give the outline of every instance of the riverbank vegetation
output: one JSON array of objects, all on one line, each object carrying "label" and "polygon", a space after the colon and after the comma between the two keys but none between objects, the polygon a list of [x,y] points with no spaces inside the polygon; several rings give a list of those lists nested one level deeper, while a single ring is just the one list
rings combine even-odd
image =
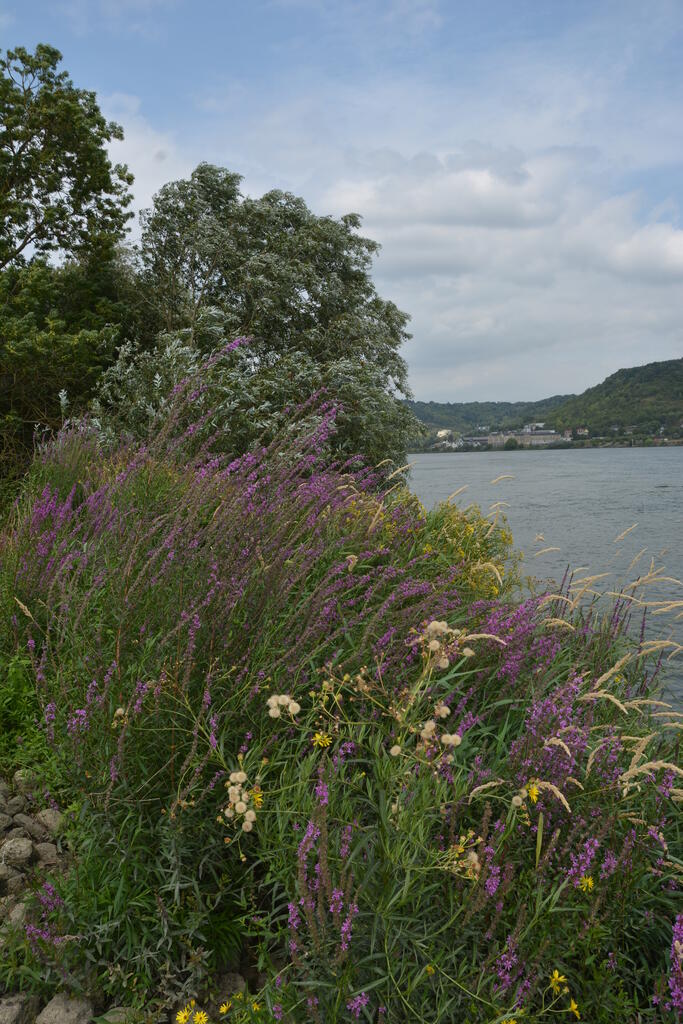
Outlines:
[{"label": "riverbank vegetation", "polygon": [[[404,364],[399,352],[407,317],[377,296],[368,273],[374,244],[357,236],[358,218],[318,218],[299,199],[276,191],[255,201],[239,196],[237,175],[203,164],[188,179],[162,188],[144,222],[140,248],[118,249],[123,222],[103,219],[110,243],[93,263],[74,236],[72,258],[58,267],[16,251],[2,277],[3,445],[16,482],[0,528],[0,776],[17,776],[37,805],[63,808],[67,865],[31,879],[22,914],[4,922],[0,990],[84,994],[101,1010],[118,1003],[141,1021],[171,1015],[180,1024],[226,1021],[371,1022],[673,1021],[683,1008],[680,717],[656,695],[668,644],[646,641],[632,620],[642,607],[635,585],[608,608],[590,598],[594,581],[565,579],[552,593],[527,593],[504,521],[448,502],[427,512],[405,486],[399,463],[409,431]],[[37,50],[33,93],[7,84],[33,59],[22,50],[6,56],[2,102],[37,115],[67,82],[53,77],[59,54]],[[16,902],[0,846],[3,914]],[[68,94],[94,115],[92,94]],[[0,807],[2,836],[15,828]],[[109,169],[122,189],[128,172]],[[66,235],[51,240],[71,253]]]}]

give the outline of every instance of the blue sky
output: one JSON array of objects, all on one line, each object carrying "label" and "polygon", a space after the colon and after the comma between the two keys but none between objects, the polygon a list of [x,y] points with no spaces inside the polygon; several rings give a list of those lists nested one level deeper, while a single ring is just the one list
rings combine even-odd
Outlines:
[{"label": "blue sky", "polygon": [[201,159],[221,164],[244,175],[243,191],[255,195],[275,186],[301,194],[317,213],[360,212],[365,233],[383,243],[374,269],[378,290],[411,314],[413,338],[405,349],[417,398],[443,400],[532,399],[584,389],[620,367],[683,355],[683,232],[680,219],[683,188],[683,6],[680,1],[536,0],[192,0],[0,0],[0,47],[48,42],[58,47],[75,84],[96,90],[103,110],[123,125],[126,137],[114,152],[136,174],[135,207],[145,207],[162,183],[188,174]]}]

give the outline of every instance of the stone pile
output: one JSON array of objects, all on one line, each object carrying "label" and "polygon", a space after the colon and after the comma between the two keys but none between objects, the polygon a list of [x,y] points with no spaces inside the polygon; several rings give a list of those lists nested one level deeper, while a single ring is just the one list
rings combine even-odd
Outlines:
[{"label": "stone pile", "polygon": [[25,918],[26,907],[22,897],[28,888],[43,875],[48,875],[66,865],[68,854],[58,837],[64,821],[62,814],[53,807],[43,807],[37,800],[37,787],[35,777],[22,768],[13,775],[13,785],[0,778],[0,929],[6,924],[22,924]]}]

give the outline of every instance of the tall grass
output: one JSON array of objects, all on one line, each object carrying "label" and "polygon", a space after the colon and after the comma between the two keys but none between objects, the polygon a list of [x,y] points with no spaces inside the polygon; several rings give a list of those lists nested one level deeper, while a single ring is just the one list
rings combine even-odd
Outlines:
[{"label": "tall grass", "polygon": [[221,969],[241,962],[256,1002],[237,1000],[225,1014],[242,1019],[428,1021],[542,1020],[556,1014],[593,1020],[657,1019],[680,1003],[673,934],[681,856],[676,716],[646,696],[651,657],[623,632],[625,609],[601,618],[560,594],[525,598],[519,593],[509,534],[477,513],[445,505],[428,514],[403,487],[354,461],[330,467],[327,446],[336,411],[320,402],[292,413],[291,428],[269,446],[231,461],[199,394],[180,388],[169,420],[147,446],[102,453],[88,425],[65,430],[37,462],[2,539],[2,652],[29,665],[46,748],[42,774],[70,805],[77,869],[57,884],[58,899],[37,904],[34,930],[16,938],[0,973],[47,991],[65,983],[98,996],[160,1006],[209,992]]}]

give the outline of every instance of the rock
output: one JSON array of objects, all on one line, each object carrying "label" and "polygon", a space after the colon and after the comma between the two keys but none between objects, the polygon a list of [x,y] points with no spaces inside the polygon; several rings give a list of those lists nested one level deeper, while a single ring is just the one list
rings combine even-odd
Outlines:
[{"label": "rock", "polygon": [[13,896],[18,896],[26,889],[26,881],[23,875],[18,873],[13,877],[9,878],[6,883],[6,887],[8,895]]},{"label": "rock", "polygon": [[93,1006],[88,1000],[76,998],[70,998],[62,992],[51,1000],[37,1017],[36,1024],[90,1024],[93,1018]]},{"label": "rock", "polygon": [[0,799],[5,800],[10,796],[11,792],[11,788],[7,781],[1,778],[0,779]]},{"label": "rock", "polygon": [[246,988],[246,982],[244,978],[240,973],[230,971],[221,975],[217,980],[217,988],[222,999],[238,992],[244,992]]},{"label": "rock", "polygon": [[9,923],[16,926],[19,926],[23,924],[25,920],[27,912],[27,908],[25,902],[18,902],[9,913],[8,918]]},{"label": "rock", "polygon": [[38,997],[29,995],[25,993],[21,993],[0,998],[0,1024],[34,1024],[39,1004]]},{"label": "rock", "polygon": [[37,841],[40,841],[46,838],[46,828],[28,815],[23,813],[15,814],[13,821],[15,824],[23,828],[30,837]]},{"label": "rock", "polygon": [[14,789],[19,793],[26,793],[34,789],[37,783],[37,776],[29,769],[24,768],[17,770],[14,774],[13,779]]},{"label": "rock", "polygon": [[0,861],[8,865],[23,868],[29,864],[33,855],[33,846],[29,839],[18,837],[14,837],[6,840],[0,850]]},{"label": "rock", "polygon": [[46,831],[53,835],[59,833],[63,826],[64,817],[59,811],[51,808],[47,808],[37,813],[35,819]]},{"label": "rock", "polygon": [[12,824],[12,817],[0,811],[0,832],[3,832],[10,828]]},{"label": "rock", "polygon": [[40,865],[50,866],[58,863],[58,853],[56,844],[48,842],[41,842],[34,844],[34,850],[39,860]]},{"label": "rock", "polygon": [[18,873],[15,868],[1,862],[0,863],[0,886],[7,882],[10,878],[15,877]]},{"label": "rock", "polygon": [[3,841],[19,837],[20,838],[29,838],[29,837],[26,831],[23,827],[15,825],[13,822],[13,827],[8,831],[7,831],[3,837]]},{"label": "rock", "polygon": [[18,794],[10,798],[6,803],[7,813],[13,815],[23,812],[26,807],[26,800],[24,796]]}]

